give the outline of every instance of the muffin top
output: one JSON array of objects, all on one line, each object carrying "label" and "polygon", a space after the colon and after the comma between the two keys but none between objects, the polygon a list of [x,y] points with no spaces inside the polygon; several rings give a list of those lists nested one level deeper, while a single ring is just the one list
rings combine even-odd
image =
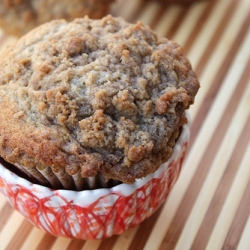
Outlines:
[{"label": "muffin top", "polygon": [[120,18],[108,16],[100,20],[92,20],[87,17],[69,22],[62,20],[52,21],[33,30],[5,50],[0,57],[0,155],[8,162],[28,168],[43,168],[49,166],[55,171],[64,168],[68,174],[73,175],[80,171],[83,178],[101,174],[104,178],[119,180],[125,183],[133,183],[136,178],[141,178],[158,169],[160,165],[171,157],[176,138],[185,119],[185,111],[193,102],[199,87],[199,83],[189,61],[183,54],[181,47],[168,39],[159,37],[148,27],[139,22],[131,24]]}]

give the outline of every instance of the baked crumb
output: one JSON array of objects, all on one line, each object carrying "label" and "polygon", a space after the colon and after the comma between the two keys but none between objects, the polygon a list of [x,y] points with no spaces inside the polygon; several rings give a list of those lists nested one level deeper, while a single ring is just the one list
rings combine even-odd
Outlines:
[{"label": "baked crumb", "polygon": [[132,24],[126,22],[121,18],[108,16],[100,20],[92,20],[87,17],[70,22],[62,21],[53,21],[37,28],[10,47],[1,55],[0,68],[0,155],[7,161],[13,164],[17,163],[27,168],[49,166],[55,171],[63,167],[72,176],[79,171],[83,178],[100,174],[106,179],[115,179],[127,183],[133,183],[136,178],[141,178],[157,170],[159,166],[170,158],[181,127],[186,122],[185,111],[193,102],[199,87],[199,83],[189,61],[183,54],[182,50],[178,44],[165,38],[160,38],[148,27],[139,22]]}]

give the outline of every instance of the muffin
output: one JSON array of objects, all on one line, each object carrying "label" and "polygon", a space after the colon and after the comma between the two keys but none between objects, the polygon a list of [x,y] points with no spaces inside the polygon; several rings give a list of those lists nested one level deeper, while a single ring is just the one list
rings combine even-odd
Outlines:
[{"label": "muffin", "polygon": [[[168,3],[173,4],[190,4],[196,2],[203,1],[205,0],[157,0],[160,2],[164,4],[170,4]],[[149,1],[151,0],[146,0]]]},{"label": "muffin", "polygon": [[140,22],[131,25],[121,18],[108,16],[100,20],[92,20],[87,17],[69,22],[62,20],[53,21],[37,28],[6,49],[1,56],[0,67],[0,156],[29,177],[32,182],[56,189],[81,190],[113,186],[119,183],[130,184],[154,172],[172,156],[174,147],[183,125],[187,122],[186,111],[193,102],[199,87],[199,82],[187,58],[183,55],[181,47],[174,42],[157,36],[151,29]]},{"label": "muffin", "polygon": [[107,16],[100,20],[94,20],[87,17],[68,22],[64,20],[57,20],[41,25],[11,45],[0,56],[0,189],[13,207],[19,211],[36,226],[53,235],[82,239],[103,239],[123,232],[129,228],[136,226],[151,215],[166,199],[178,177],[186,154],[189,138],[189,128],[190,122],[187,110],[194,100],[199,87],[199,82],[188,60],[183,54],[181,47],[175,42],[159,37],[148,27],[139,22],[131,24],[120,18]]},{"label": "muffin", "polygon": [[21,36],[28,32],[28,31],[41,24],[52,20],[57,19],[63,18],[69,21],[75,18],[83,17],[87,15],[92,18],[100,18],[107,14],[110,4],[114,1],[110,0],[45,0],[4,0],[0,2],[0,25],[5,31],[7,33],[18,36]]}]

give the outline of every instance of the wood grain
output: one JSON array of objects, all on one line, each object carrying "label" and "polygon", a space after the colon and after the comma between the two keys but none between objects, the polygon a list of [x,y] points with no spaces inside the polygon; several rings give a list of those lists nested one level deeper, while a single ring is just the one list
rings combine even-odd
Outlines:
[{"label": "wood grain", "polygon": [[[139,20],[151,26],[157,34],[173,39],[182,46],[184,52],[190,60],[202,85],[194,104],[190,109],[192,122],[190,146],[186,160],[178,180],[167,200],[152,216],[135,228],[129,230],[120,236],[116,236],[103,240],[89,240],[85,241],[76,239],[57,238],[34,227],[9,205],[5,198],[0,193],[0,250],[16,249],[25,250],[31,249],[42,250],[143,250],[215,250],[219,249],[228,250],[250,250],[250,167],[249,163],[250,147],[250,42],[250,0],[221,0],[199,1],[192,4],[183,5],[179,4],[169,4],[161,5],[158,1],[142,0],[117,0],[110,10],[111,15],[122,16],[129,22],[135,22]],[[0,28],[0,53],[10,44],[16,41],[15,37],[7,36]]]}]

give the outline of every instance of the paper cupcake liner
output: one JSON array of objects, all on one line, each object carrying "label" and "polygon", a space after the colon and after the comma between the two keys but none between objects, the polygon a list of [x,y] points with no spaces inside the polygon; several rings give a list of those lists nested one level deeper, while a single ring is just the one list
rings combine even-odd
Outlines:
[{"label": "paper cupcake liner", "polygon": [[[111,179],[107,181],[103,178],[101,174],[98,174],[94,177],[82,178],[80,171],[75,174],[76,175],[71,175],[67,174],[65,170],[61,169],[57,171],[53,171],[51,167],[41,168],[26,168],[19,165],[15,165],[23,174],[25,178],[34,183],[43,185],[43,186],[55,189],[60,189],[80,191],[81,190],[91,190],[99,188],[106,188],[115,186],[121,182]],[[15,172],[14,170],[11,171]]]},{"label": "paper cupcake liner", "polygon": [[159,169],[154,173],[142,179],[136,180],[135,184],[120,184],[115,187],[81,191],[59,190],[50,189],[41,185],[34,184],[12,172],[0,163],[0,190],[14,208],[20,212],[34,225],[53,235],[81,239],[85,240],[90,239],[101,239],[122,233],[128,229],[136,226],[151,215],[166,199],[174,184],[177,180],[186,154],[189,138],[189,124],[185,124],[183,128],[182,132],[176,143],[172,157],[167,163],[161,165]]}]

